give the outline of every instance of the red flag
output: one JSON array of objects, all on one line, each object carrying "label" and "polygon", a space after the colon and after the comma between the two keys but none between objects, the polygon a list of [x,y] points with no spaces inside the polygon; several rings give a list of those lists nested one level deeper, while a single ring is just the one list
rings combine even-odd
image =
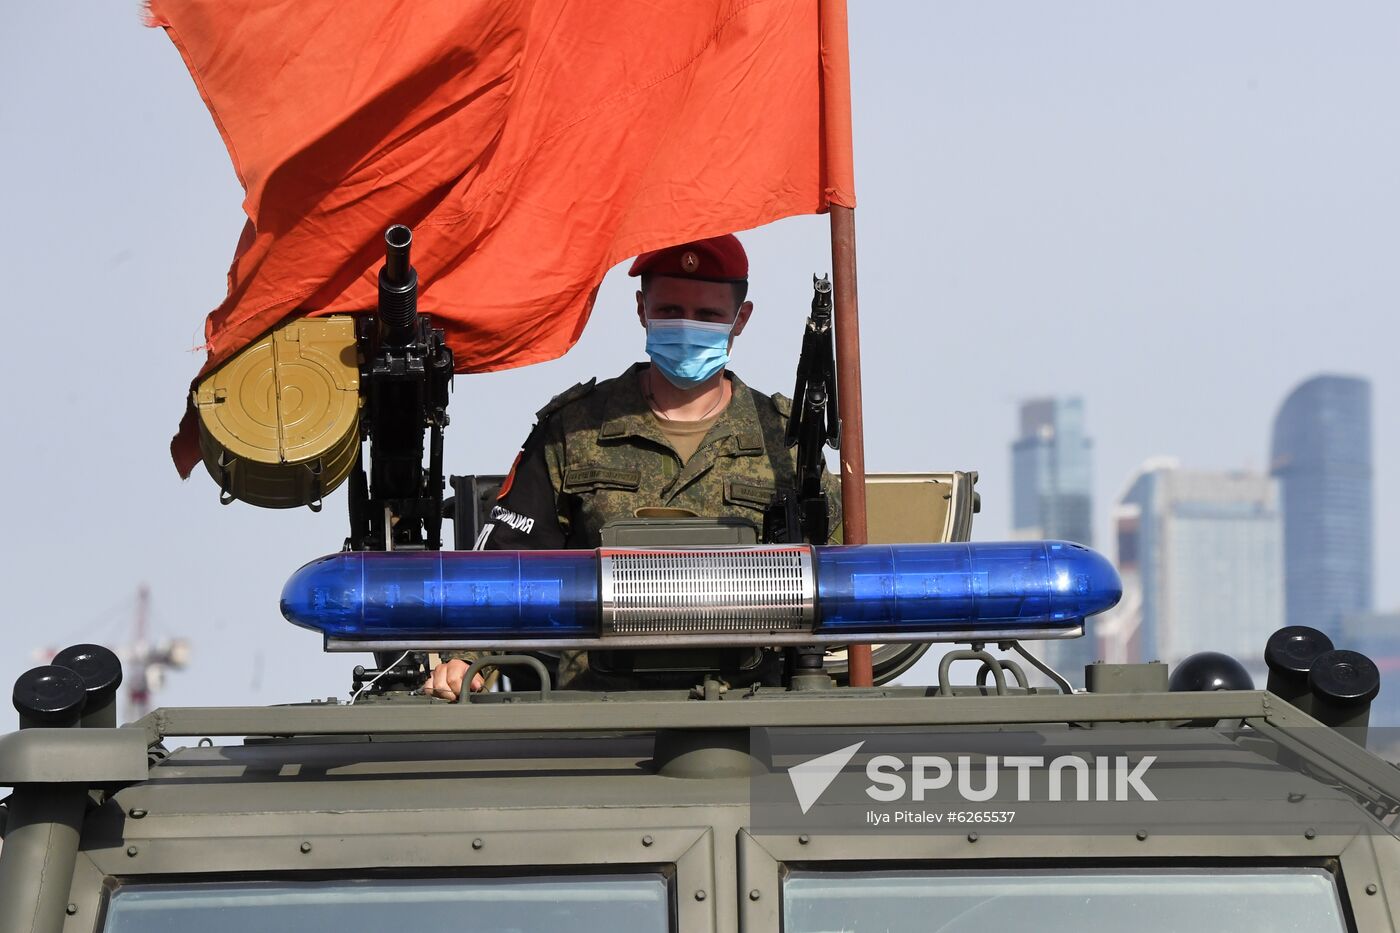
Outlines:
[{"label": "red flag", "polygon": [[[414,259],[422,284],[420,307],[445,329],[460,371],[486,371],[554,359],[576,342],[606,269],[629,256],[684,240],[746,229],[792,214],[823,212],[829,204],[854,206],[843,0],[296,0],[150,0],[150,19],[175,41],[220,129],[246,193],[247,223],[229,271],[229,296],[206,319],[207,372],[288,317],[372,309],[384,228],[402,222],[414,228]],[[183,476],[198,459],[197,446],[178,436],[172,449]],[[192,442],[193,420],[187,417],[181,436]]]}]

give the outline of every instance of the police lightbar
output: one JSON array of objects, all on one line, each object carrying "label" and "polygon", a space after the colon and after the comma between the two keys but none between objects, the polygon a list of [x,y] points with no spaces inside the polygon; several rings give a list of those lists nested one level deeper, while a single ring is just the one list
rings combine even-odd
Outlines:
[{"label": "police lightbar", "polygon": [[1121,579],[1109,561],[1092,549],[1059,540],[1022,542],[839,546],[773,545],[733,548],[605,548],[594,551],[443,551],[341,552],[312,561],[293,574],[284,587],[280,608],[289,622],[324,633],[327,650],[635,648],[666,646],[843,644],[853,640],[887,642],[967,642],[1078,637],[1086,617],[1113,607],[1121,596]]}]

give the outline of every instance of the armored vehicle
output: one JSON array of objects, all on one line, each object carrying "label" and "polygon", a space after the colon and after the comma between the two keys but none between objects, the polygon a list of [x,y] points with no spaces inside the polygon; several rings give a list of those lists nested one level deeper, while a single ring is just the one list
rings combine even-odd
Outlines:
[{"label": "armored vehicle", "polygon": [[[323,628],[328,644],[414,654],[444,640],[496,649],[475,661],[537,688],[478,692],[451,703],[419,694],[420,668],[357,669],[353,699],[266,708],[164,708],[117,728],[112,711],[121,666],[106,649],[77,645],[15,684],[22,728],[0,739],[0,784],[14,788],[5,805],[0,870],[0,930],[6,933],[384,929],[619,930],[649,933],[1034,930],[1395,930],[1400,892],[1400,771],[1362,747],[1375,667],[1308,630],[1284,629],[1268,643],[1269,690],[1244,689],[1237,661],[1207,654],[1178,666],[1091,664],[1085,691],[1031,686],[1021,665],[983,650],[993,642],[1038,665],[1021,640],[1065,633],[1112,596],[1113,568],[1083,547],[1041,542],[989,545],[946,542],[929,545],[610,547],[596,553],[342,552],[294,573],[282,598],[289,619]],[[605,644],[641,653],[710,646],[717,631],[730,643],[833,643],[857,632],[902,643],[973,642],[944,656],[936,687],[842,686],[819,665],[797,663],[771,683],[696,670],[692,688],[596,692],[554,690],[538,651]],[[439,603],[391,600],[432,575]],[[975,684],[954,682],[959,659],[979,665]],[[417,626],[432,611],[451,633]],[[512,626],[490,614],[512,600]],[[386,606],[404,623],[386,635]]]}]

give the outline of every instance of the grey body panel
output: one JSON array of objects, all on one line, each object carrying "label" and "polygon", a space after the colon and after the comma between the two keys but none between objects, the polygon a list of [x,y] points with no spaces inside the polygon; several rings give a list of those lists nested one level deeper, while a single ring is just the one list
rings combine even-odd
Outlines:
[{"label": "grey body panel", "polygon": [[0,736],[0,787],[39,783],[79,783],[91,786],[108,786],[145,780],[147,773],[146,735],[137,730],[98,729],[32,728]]},{"label": "grey body panel", "polygon": [[[680,933],[779,930],[779,896],[785,866],[939,866],[1297,864],[1323,867],[1335,874],[1358,931],[1393,930],[1400,897],[1400,842],[1393,833],[1395,816],[1370,813],[1357,800],[1400,800],[1400,772],[1265,692],[1182,694],[931,696],[919,689],[793,693],[761,691],[706,701],[679,696],[589,695],[558,702],[519,698],[455,704],[414,701],[256,709],[165,709],[126,729],[74,731],[106,748],[112,735],[141,736],[141,746],[180,736],[263,734],[240,745],[179,748],[150,767],[146,779],[124,787],[86,814],[64,915],[51,928],[0,918],[0,930],[97,931],[107,889],[149,881],[276,877],[365,877],[383,873],[441,876],[646,868],[669,872]],[[1023,731],[1032,723],[1045,749],[1091,749],[1113,726],[1133,721],[1166,767],[1157,791],[1161,799],[1244,823],[1245,831],[1222,835],[1209,826],[1151,825],[1031,803],[1017,807],[1042,809],[1036,835],[979,827],[976,833],[899,836],[767,833],[753,827],[747,775],[679,779],[659,772],[653,759],[658,727],[703,737],[760,727],[806,730],[832,747],[874,736]],[[1244,719],[1253,728],[1240,739],[1197,728],[1154,728],[1183,719]],[[1308,773],[1277,763],[1280,748],[1307,764]],[[2,863],[13,885],[26,868]],[[0,754],[0,773],[15,773],[16,762]],[[1189,779],[1209,767],[1209,782]]]}]

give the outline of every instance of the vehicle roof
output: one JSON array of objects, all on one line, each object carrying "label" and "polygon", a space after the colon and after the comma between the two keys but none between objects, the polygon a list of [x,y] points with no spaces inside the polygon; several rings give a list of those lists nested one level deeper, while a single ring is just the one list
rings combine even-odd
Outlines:
[{"label": "vehicle roof", "polygon": [[[656,792],[656,805],[732,798],[733,778],[680,781],[657,774],[652,765],[654,734],[562,735],[547,733],[506,737],[487,736],[417,737],[394,740],[309,736],[294,741],[179,748],[150,770],[150,779],[138,786],[167,800],[209,798],[208,808],[222,807],[213,791],[232,786],[274,797],[295,795],[304,788],[324,802],[341,788],[361,802],[374,798],[376,784],[394,783],[393,795],[384,803],[401,802],[407,782],[422,782],[439,801],[444,795],[469,794],[474,805],[483,806],[518,801],[521,806],[557,807],[577,802],[607,805],[598,795],[604,787],[628,788],[615,799],[618,806],[647,805],[647,793]],[[1147,736],[1135,731],[1137,751],[1156,755],[1160,765],[1178,773],[1207,770],[1214,776],[1210,785],[1174,781],[1168,785],[1178,799],[1256,799],[1286,792],[1306,781],[1316,795],[1350,799],[1347,794],[1276,763],[1250,744],[1208,729],[1160,729]],[[1056,732],[1037,731],[1034,735],[1043,755],[1122,751],[1124,732],[1099,733],[1062,727]],[[950,727],[903,727],[821,730],[824,745],[881,736],[952,735],[949,753],[975,753],[976,736]],[[543,781],[562,785],[543,797],[536,786]],[[586,786],[570,778],[597,778]]]},{"label": "vehicle roof", "polygon": [[[657,767],[657,732],[684,732],[686,727],[659,730],[636,728],[648,718],[687,722],[686,713],[713,711],[716,723],[747,737],[746,718],[759,731],[777,730],[787,738],[783,747],[760,748],[764,740],[754,738],[754,757],[775,772],[805,757],[861,741],[926,752],[930,738],[950,754],[1038,754],[1048,759],[1058,755],[1154,755],[1152,790],[1160,800],[1194,804],[1192,811],[1267,824],[1288,814],[1258,809],[1261,802],[1293,802],[1293,810],[1323,807],[1350,820],[1362,813],[1355,790],[1319,771],[1312,776],[1281,764],[1274,740],[1254,732],[1234,734],[1209,728],[1170,728],[1168,723],[1100,723],[1095,729],[1063,723],[968,723],[900,721],[899,703],[852,696],[815,705],[844,711],[874,724],[810,725],[813,704],[758,704],[660,700],[652,704],[615,703],[569,704],[569,715],[556,710],[558,729],[515,732],[497,731],[524,720],[535,721],[548,704],[482,705],[478,710],[445,709],[449,716],[466,717],[480,731],[442,732],[414,732],[428,721],[443,722],[444,705],[397,709],[405,731],[253,737],[244,744],[178,748],[152,768],[148,779],[118,794],[123,807],[175,814],[405,811],[418,809],[523,810],[748,807],[750,776],[721,769],[708,779],[678,778]],[[1031,713],[1057,704],[1050,697],[922,698],[920,705],[932,712],[954,706],[972,711],[981,703]],[[1094,804],[1057,809],[1065,822],[1081,826]],[[323,723],[350,711],[342,707],[321,710]],[[1057,697],[1058,705],[1089,706],[1081,697]],[[878,725],[883,706],[894,723]],[[794,715],[776,715],[773,707],[786,705]],[[747,705],[756,715],[738,715]]]}]

